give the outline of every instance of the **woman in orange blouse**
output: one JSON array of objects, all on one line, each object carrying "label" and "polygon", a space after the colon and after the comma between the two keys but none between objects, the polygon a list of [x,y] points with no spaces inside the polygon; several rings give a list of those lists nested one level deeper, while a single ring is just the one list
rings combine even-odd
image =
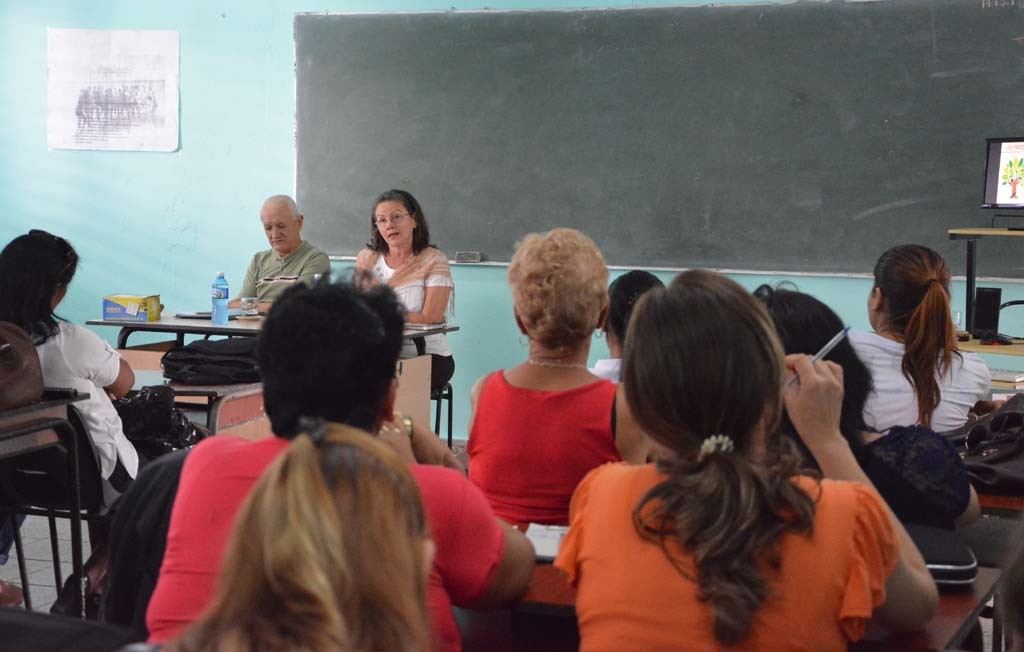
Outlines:
[{"label": "woman in orange blouse", "polygon": [[[862,635],[866,621],[873,617],[892,630],[913,630],[929,620],[937,603],[937,591],[917,549],[862,473],[838,429],[842,389],[840,367],[799,354],[785,358],[769,317],[752,296],[735,283],[713,272],[694,271],[681,274],[667,290],[653,289],[638,304],[628,330],[623,358],[623,385],[630,410],[641,427],[664,448],[657,465],[608,464],[589,473],[573,496],[569,530],[556,561],[578,587],[577,609],[583,652],[626,649],[671,650],[841,650]],[[798,457],[776,434],[783,402],[799,434],[821,464],[826,480],[798,475]],[[792,386],[785,385],[787,370],[800,376]]]}]

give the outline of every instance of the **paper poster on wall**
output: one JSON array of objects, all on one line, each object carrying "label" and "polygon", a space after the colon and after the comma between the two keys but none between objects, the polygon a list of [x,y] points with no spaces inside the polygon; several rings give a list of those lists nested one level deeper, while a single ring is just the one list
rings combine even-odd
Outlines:
[{"label": "paper poster on wall", "polygon": [[178,149],[179,109],[179,36],[177,31],[155,31],[63,29],[49,28],[48,33],[48,104],[47,145],[52,149],[159,151],[170,152]]}]

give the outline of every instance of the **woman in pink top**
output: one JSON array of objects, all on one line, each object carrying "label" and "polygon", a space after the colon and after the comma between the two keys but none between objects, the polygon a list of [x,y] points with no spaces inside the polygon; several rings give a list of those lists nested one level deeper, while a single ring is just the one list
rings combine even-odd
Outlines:
[{"label": "woman in pink top", "polygon": [[530,234],[518,243],[509,270],[516,322],[521,332],[529,338],[529,356],[522,364],[479,379],[472,390],[473,413],[468,448],[471,480],[481,488],[499,517],[514,523],[567,524],[569,500],[578,483],[589,470],[611,460],[644,461],[646,439],[633,428],[622,400],[616,398],[616,386],[591,374],[586,367],[592,333],[604,326],[608,305],[607,287],[608,273],[601,253],[591,239],[576,230],[560,228],[541,234]]}]

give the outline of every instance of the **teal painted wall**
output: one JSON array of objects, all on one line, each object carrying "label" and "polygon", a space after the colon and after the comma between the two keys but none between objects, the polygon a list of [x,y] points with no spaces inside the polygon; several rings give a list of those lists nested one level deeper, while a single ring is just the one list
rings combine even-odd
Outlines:
[{"label": "teal painted wall", "polygon": [[[0,105],[0,243],[33,228],[43,228],[67,237],[83,256],[80,270],[60,314],[76,323],[100,316],[100,296],[116,292],[159,292],[167,306],[186,310],[205,307],[214,273],[223,269],[236,290],[253,251],[266,248],[257,217],[261,199],[273,193],[292,193],[294,186],[294,88],[293,13],[301,11],[417,11],[482,8],[482,4],[455,5],[427,0],[365,0],[357,2],[310,2],[255,0],[54,1],[0,0],[0,80],[6,93]],[[112,29],[171,29],[180,31],[180,151],[170,154],[114,152],[50,151],[46,149],[46,27]],[[469,388],[478,375],[522,361],[527,350],[514,325],[504,267],[457,267],[454,271],[458,297],[456,322],[463,330],[450,337],[456,358],[456,434],[465,434]],[[863,306],[870,282],[860,278],[798,277],[790,280],[831,304],[854,327],[867,327]],[[491,9],[569,8],[580,4],[574,1],[508,0],[485,3]],[[1024,308],[1006,316],[1003,331],[1024,335]],[[750,289],[778,277],[740,274],[733,277]],[[1024,286],[1004,285],[1004,299],[1024,298]],[[592,360],[607,355],[603,342],[594,341]],[[610,2],[600,6],[656,5],[664,2]],[[996,366],[1013,368],[1015,360],[993,359]],[[97,329],[111,339],[112,329]],[[954,293],[964,296],[961,283]]]}]

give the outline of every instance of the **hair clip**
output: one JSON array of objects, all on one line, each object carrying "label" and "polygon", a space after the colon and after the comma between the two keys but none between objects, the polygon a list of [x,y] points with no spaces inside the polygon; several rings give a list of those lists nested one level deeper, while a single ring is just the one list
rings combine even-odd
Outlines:
[{"label": "hair clip", "polygon": [[327,428],[326,423],[322,418],[300,417],[298,421],[299,429],[307,433],[316,447],[320,447],[327,434]]},{"label": "hair clip", "polygon": [[722,434],[715,434],[704,439],[700,447],[698,455],[698,462],[702,462],[708,456],[717,452],[728,453],[734,450],[734,442],[730,436]]}]

